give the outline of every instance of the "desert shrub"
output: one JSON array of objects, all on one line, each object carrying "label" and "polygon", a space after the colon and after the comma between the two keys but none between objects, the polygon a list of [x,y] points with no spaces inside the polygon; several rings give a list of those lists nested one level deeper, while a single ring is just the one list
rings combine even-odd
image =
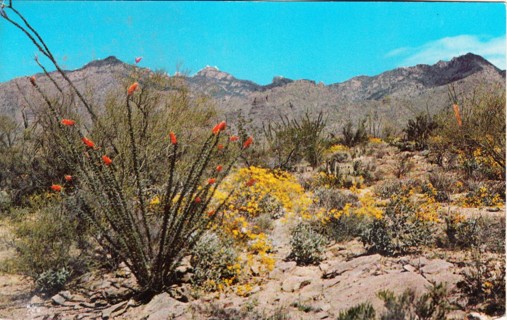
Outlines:
[{"label": "desert shrub", "polygon": [[335,212],[343,211],[346,207],[357,206],[359,203],[359,199],[354,193],[332,188],[321,188],[315,189],[314,196],[317,200],[315,204],[318,207],[328,211],[326,222],[317,224],[319,231],[328,238],[335,241],[340,242],[349,240],[361,235],[368,219],[366,215],[359,215],[352,212],[343,212],[340,214],[332,214]]},{"label": "desert shrub", "polygon": [[378,297],[383,300],[386,311],[381,314],[380,320],[405,320],[409,319],[418,320],[436,320],[445,319],[447,314],[450,310],[450,305],[448,299],[448,292],[446,286],[441,284],[433,284],[426,293],[417,298],[413,290],[407,289],[401,294],[397,296],[391,291],[385,290],[379,292]]},{"label": "desert shrub", "polygon": [[410,153],[406,153],[398,158],[395,167],[394,171],[395,175],[398,179],[400,179],[405,176],[413,169],[415,165],[412,159],[411,160],[411,155]]},{"label": "desert shrub", "polygon": [[376,313],[372,305],[368,303],[362,303],[358,305],[350,308],[345,311],[340,312],[337,318],[337,320],[376,320]]},{"label": "desert shrub", "polygon": [[299,265],[303,265],[316,264],[322,260],[324,251],[325,249],[326,241],[325,237],[313,229],[311,225],[307,223],[300,223],[292,230],[290,242],[291,250],[288,259],[294,261]]},{"label": "desert shrub", "polygon": [[454,190],[456,186],[456,179],[441,172],[430,173],[429,178],[429,183],[423,186],[422,191],[433,197],[440,202],[446,202],[450,200],[450,196]]},{"label": "desert shrub", "polygon": [[206,233],[199,241],[193,249],[191,253],[192,255],[191,262],[194,272],[192,278],[192,282],[207,290],[215,290],[226,284],[235,283],[238,279],[240,268],[238,261],[238,255],[233,245],[231,240],[224,239],[220,237],[215,233]]},{"label": "desert shrub", "polygon": [[436,150],[446,150],[458,155],[458,160],[463,170],[470,178],[479,174],[490,179],[504,180],[505,174],[505,141],[505,89],[500,86],[488,86],[479,87],[471,92],[457,94],[455,89],[451,87],[450,96],[452,105],[443,113],[439,115],[439,127],[435,133],[439,138],[434,146]]},{"label": "desert shrub", "polygon": [[342,130],[342,136],[343,134],[342,142],[345,146],[350,147],[354,147],[358,145],[368,143],[368,136],[365,125],[366,123],[366,119],[363,120],[358,122],[357,127],[354,132],[352,121],[348,121],[345,125]]},{"label": "desert shrub", "polygon": [[466,298],[469,306],[473,306],[491,315],[501,315],[505,313],[506,296],[505,285],[505,263],[504,259],[496,259],[493,257],[487,257],[481,250],[477,250],[472,253],[472,260],[463,272],[463,280],[457,284],[461,291],[464,298]]},{"label": "desert shrub", "polygon": [[376,194],[382,198],[385,199],[389,199],[392,195],[399,194],[405,185],[402,180],[394,179],[389,179],[391,180],[386,180],[376,185],[374,189]]},{"label": "desert shrub", "polygon": [[71,272],[64,267],[58,269],[50,269],[38,275],[35,281],[35,283],[37,290],[50,294],[50,295],[59,291],[63,288],[71,276]]},{"label": "desert shrub", "polygon": [[286,211],[300,211],[304,210],[311,204],[311,200],[305,193],[304,189],[299,183],[293,174],[282,170],[273,170],[251,166],[251,167],[239,169],[233,172],[216,195],[217,199],[225,199],[229,193],[233,190],[237,191],[228,199],[229,203],[228,210],[231,214],[243,216],[249,219],[264,214],[269,213],[275,218],[282,215]]},{"label": "desert shrub", "polygon": [[477,183],[468,183],[469,190],[464,197],[460,200],[460,204],[466,207],[479,207],[490,206],[494,207],[503,205],[504,201],[502,198],[505,194],[505,191],[499,191],[489,187],[488,184],[481,182]]},{"label": "desert shrub", "polygon": [[325,228],[325,234],[331,239],[337,242],[347,241],[360,236],[364,233],[366,229],[370,219],[364,215],[359,215],[351,213],[352,214],[343,214],[338,217],[332,217],[326,225]]},{"label": "desert shrub", "polygon": [[317,167],[321,162],[324,149],[324,142],[322,136],[323,131],[326,126],[322,112],[317,115],[314,119],[308,111],[299,119],[291,119],[282,116],[280,122],[271,122],[263,126],[264,135],[270,147],[271,152],[276,156],[275,168],[288,169],[292,168],[295,164],[303,159],[307,161],[312,167]]},{"label": "desert shrub", "polygon": [[32,196],[31,207],[14,210],[12,221],[14,238],[12,244],[16,251],[16,255],[13,259],[13,270],[28,276],[34,280],[37,289],[44,292],[51,293],[63,287],[70,278],[83,272],[88,268],[90,261],[90,244],[87,238],[89,234],[88,227],[80,222],[68,209],[65,203],[61,202],[58,195],[47,194],[43,196]]},{"label": "desert shrub", "polygon": [[345,191],[338,189],[332,188],[318,187],[314,192],[314,198],[316,199],[316,203],[319,207],[323,207],[329,210],[334,209],[342,210],[348,202],[350,204],[358,202],[358,197],[354,194],[350,192]]},{"label": "desert shrub", "polygon": [[440,245],[454,249],[475,249],[480,248],[486,251],[501,253],[505,251],[505,219],[498,217],[491,217],[483,216],[466,218],[460,214],[455,212],[450,212],[441,218],[445,223],[445,240],[440,240]]},{"label": "desert shrub", "polygon": [[437,129],[438,125],[435,119],[426,114],[420,114],[414,119],[410,119],[407,124],[406,128],[403,130],[405,134],[405,140],[410,141],[415,143],[415,150],[425,150],[428,146],[428,140],[432,132]]},{"label": "desert shrub", "polygon": [[387,255],[405,254],[416,247],[430,243],[432,236],[432,223],[423,219],[420,215],[417,205],[404,196],[393,196],[391,201],[387,206],[383,215],[379,218],[374,219],[367,227],[361,238],[366,248],[371,252],[376,252]]},{"label": "desert shrub", "polygon": [[447,237],[448,245],[452,248],[457,248],[464,249],[468,248],[477,247],[480,243],[481,221],[479,218],[474,218],[466,219],[461,215],[456,213],[452,213],[444,217],[445,225],[445,233]]}]

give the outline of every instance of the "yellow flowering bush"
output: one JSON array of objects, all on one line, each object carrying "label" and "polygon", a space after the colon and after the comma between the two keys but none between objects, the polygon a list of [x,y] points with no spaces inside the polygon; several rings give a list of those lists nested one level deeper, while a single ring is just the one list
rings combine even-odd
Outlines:
[{"label": "yellow flowering bush", "polygon": [[350,150],[350,148],[344,145],[340,144],[336,144],[325,150],[323,154],[326,156],[327,155],[331,155],[340,152],[349,152]]},{"label": "yellow flowering bush", "polygon": [[368,140],[370,144],[380,144],[384,141],[380,138],[376,137],[369,137]]},{"label": "yellow flowering bush", "polygon": [[[264,215],[269,215],[276,218],[280,212],[288,212],[303,213],[307,211],[312,202],[311,198],[305,193],[304,189],[292,174],[281,170],[271,170],[252,166],[247,168],[240,168],[231,173],[227,179],[216,192],[214,198],[214,203],[221,203],[229,196],[228,204],[223,213],[223,220],[215,224],[214,229],[223,233],[234,240],[233,245],[243,252],[238,258],[239,265],[244,266],[241,270],[233,269],[239,273],[234,275],[234,281],[222,281],[222,286],[216,284],[216,289],[220,290],[225,286],[232,284],[239,280],[236,290],[239,295],[246,295],[251,289],[251,283],[242,283],[240,278],[247,279],[239,276],[251,273],[263,274],[274,269],[275,261],[272,251],[272,246],[267,236],[257,224],[257,217]],[[230,197],[229,194],[234,191]]]},{"label": "yellow flowering bush", "polygon": [[469,192],[457,202],[464,207],[471,208],[478,208],[488,206],[498,207],[503,205],[504,201],[498,193],[492,194],[486,186],[482,185],[474,189]]}]

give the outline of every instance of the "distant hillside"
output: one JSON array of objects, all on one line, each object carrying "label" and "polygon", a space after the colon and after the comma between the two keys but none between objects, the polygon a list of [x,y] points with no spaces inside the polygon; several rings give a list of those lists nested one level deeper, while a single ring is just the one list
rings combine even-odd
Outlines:
[{"label": "distant hillside", "polygon": [[[436,112],[448,105],[448,86],[453,85],[459,90],[467,91],[482,83],[505,85],[505,71],[500,70],[480,56],[471,53],[445,61],[440,61],[433,65],[421,65],[399,68],[374,76],[358,76],[344,82],[328,85],[318,84],[309,80],[293,80],[276,76],[271,84],[263,86],[250,81],[237,79],[232,75],[212,67],[206,67],[193,76],[186,77],[189,87],[197,92],[207,94],[215,98],[218,106],[231,121],[240,115],[256,124],[277,118],[281,115],[297,116],[308,110],[315,113],[322,111],[326,114],[329,123],[337,130],[342,122],[349,119],[356,120],[375,113],[380,120],[402,123],[422,111]],[[148,72],[148,70],[123,63],[114,57],[91,62],[79,69],[67,73],[84,92],[93,92],[94,104],[100,107],[109,93],[122,89],[122,79],[135,70]],[[21,92],[29,93],[34,92],[26,78],[19,78],[0,84],[0,113],[20,118],[21,110],[31,101],[24,98]],[[39,74],[36,81],[44,88],[54,91],[45,75]]]}]

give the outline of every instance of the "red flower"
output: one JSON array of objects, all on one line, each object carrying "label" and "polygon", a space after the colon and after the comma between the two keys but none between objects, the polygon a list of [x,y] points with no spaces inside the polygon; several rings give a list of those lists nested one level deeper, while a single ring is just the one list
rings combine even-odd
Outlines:
[{"label": "red flower", "polygon": [[212,133],[216,135],[217,134],[221,131],[225,130],[226,128],[226,122],[224,121],[222,121],[213,128]]},{"label": "red flower", "polygon": [[111,165],[113,161],[106,155],[103,155],[102,158],[103,161],[106,166],[107,166]]},{"label": "red flower", "polygon": [[67,126],[71,126],[75,125],[76,122],[74,120],[68,119],[62,119],[61,122],[62,125]]},{"label": "red flower", "polygon": [[138,63],[142,60],[142,57],[136,57],[135,60],[136,65]]},{"label": "red flower", "polygon": [[170,139],[172,144],[175,145],[177,144],[177,140],[176,136],[174,132],[170,132]]},{"label": "red flower", "polygon": [[232,142],[235,142],[239,140],[239,137],[234,135],[232,136],[231,136],[229,140]]},{"label": "red flower", "polygon": [[50,188],[54,191],[57,192],[61,192],[62,190],[62,186],[57,184],[52,184]]},{"label": "red flower", "polygon": [[211,210],[206,214],[210,217],[215,214],[215,210]]},{"label": "red flower", "polygon": [[215,183],[216,181],[216,179],[215,178],[212,178],[208,179],[208,184],[211,185]]},{"label": "red flower", "polygon": [[457,104],[453,104],[453,108],[456,120],[457,120],[458,126],[462,127],[462,119],[461,119],[459,106]]},{"label": "red flower", "polygon": [[218,144],[217,146],[218,150],[223,150],[224,149],[224,145],[222,144]]},{"label": "red flower", "polygon": [[244,143],[243,145],[243,149],[247,149],[252,143],[253,142],[253,138],[251,135]]},{"label": "red flower", "polygon": [[139,84],[136,82],[135,82],[130,86],[129,87],[127,91],[128,96],[131,96],[138,87]]},{"label": "red flower", "polygon": [[216,168],[217,173],[218,172],[221,172],[223,168],[223,166],[222,165],[218,165]]},{"label": "red flower", "polygon": [[85,137],[84,138],[83,136],[82,141],[86,146],[90,148],[94,148],[95,146],[94,142],[93,142]]},{"label": "red flower", "polygon": [[246,186],[253,186],[256,182],[256,180],[252,178],[250,180],[246,182]]},{"label": "red flower", "polygon": [[29,79],[32,85],[35,86],[36,86],[36,80],[35,76],[31,76]]},{"label": "red flower", "polygon": [[67,182],[71,182],[73,178],[71,175],[65,175],[64,178]]},{"label": "red flower", "polygon": [[201,198],[197,196],[196,198],[195,196],[194,202],[198,204],[201,203]]}]

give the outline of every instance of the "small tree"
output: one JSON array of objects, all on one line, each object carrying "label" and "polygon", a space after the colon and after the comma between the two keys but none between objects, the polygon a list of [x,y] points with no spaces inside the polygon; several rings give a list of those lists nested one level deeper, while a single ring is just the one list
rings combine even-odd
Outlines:
[{"label": "small tree", "polygon": [[415,142],[415,146],[417,150],[425,150],[428,146],[428,140],[431,134],[438,126],[436,121],[431,117],[427,114],[420,114],[414,119],[410,119],[404,131],[406,136],[405,138],[407,141],[411,141]]},{"label": "small tree", "polygon": [[358,123],[357,129],[354,132],[353,125],[352,121],[348,121],[342,130],[343,136],[343,144],[349,147],[353,147],[367,142],[368,140],[368,136],[365,125],[366,123],[366,118]]},{"label": "small tree", "polygon": [[304,158],[312,167],[317,167],[321,161],[323,149],[322,133],[326,126],[322,112],[319,113],[316,118],[312,118],[310,113],[306,112],[302,118],[298,119],[290,119],[287,117],[280,117],[280,122],[271,122],[266,125],[263,125],[264,135],[271,149],[276,156],[276,163],[275,167],[287,169]]}]

